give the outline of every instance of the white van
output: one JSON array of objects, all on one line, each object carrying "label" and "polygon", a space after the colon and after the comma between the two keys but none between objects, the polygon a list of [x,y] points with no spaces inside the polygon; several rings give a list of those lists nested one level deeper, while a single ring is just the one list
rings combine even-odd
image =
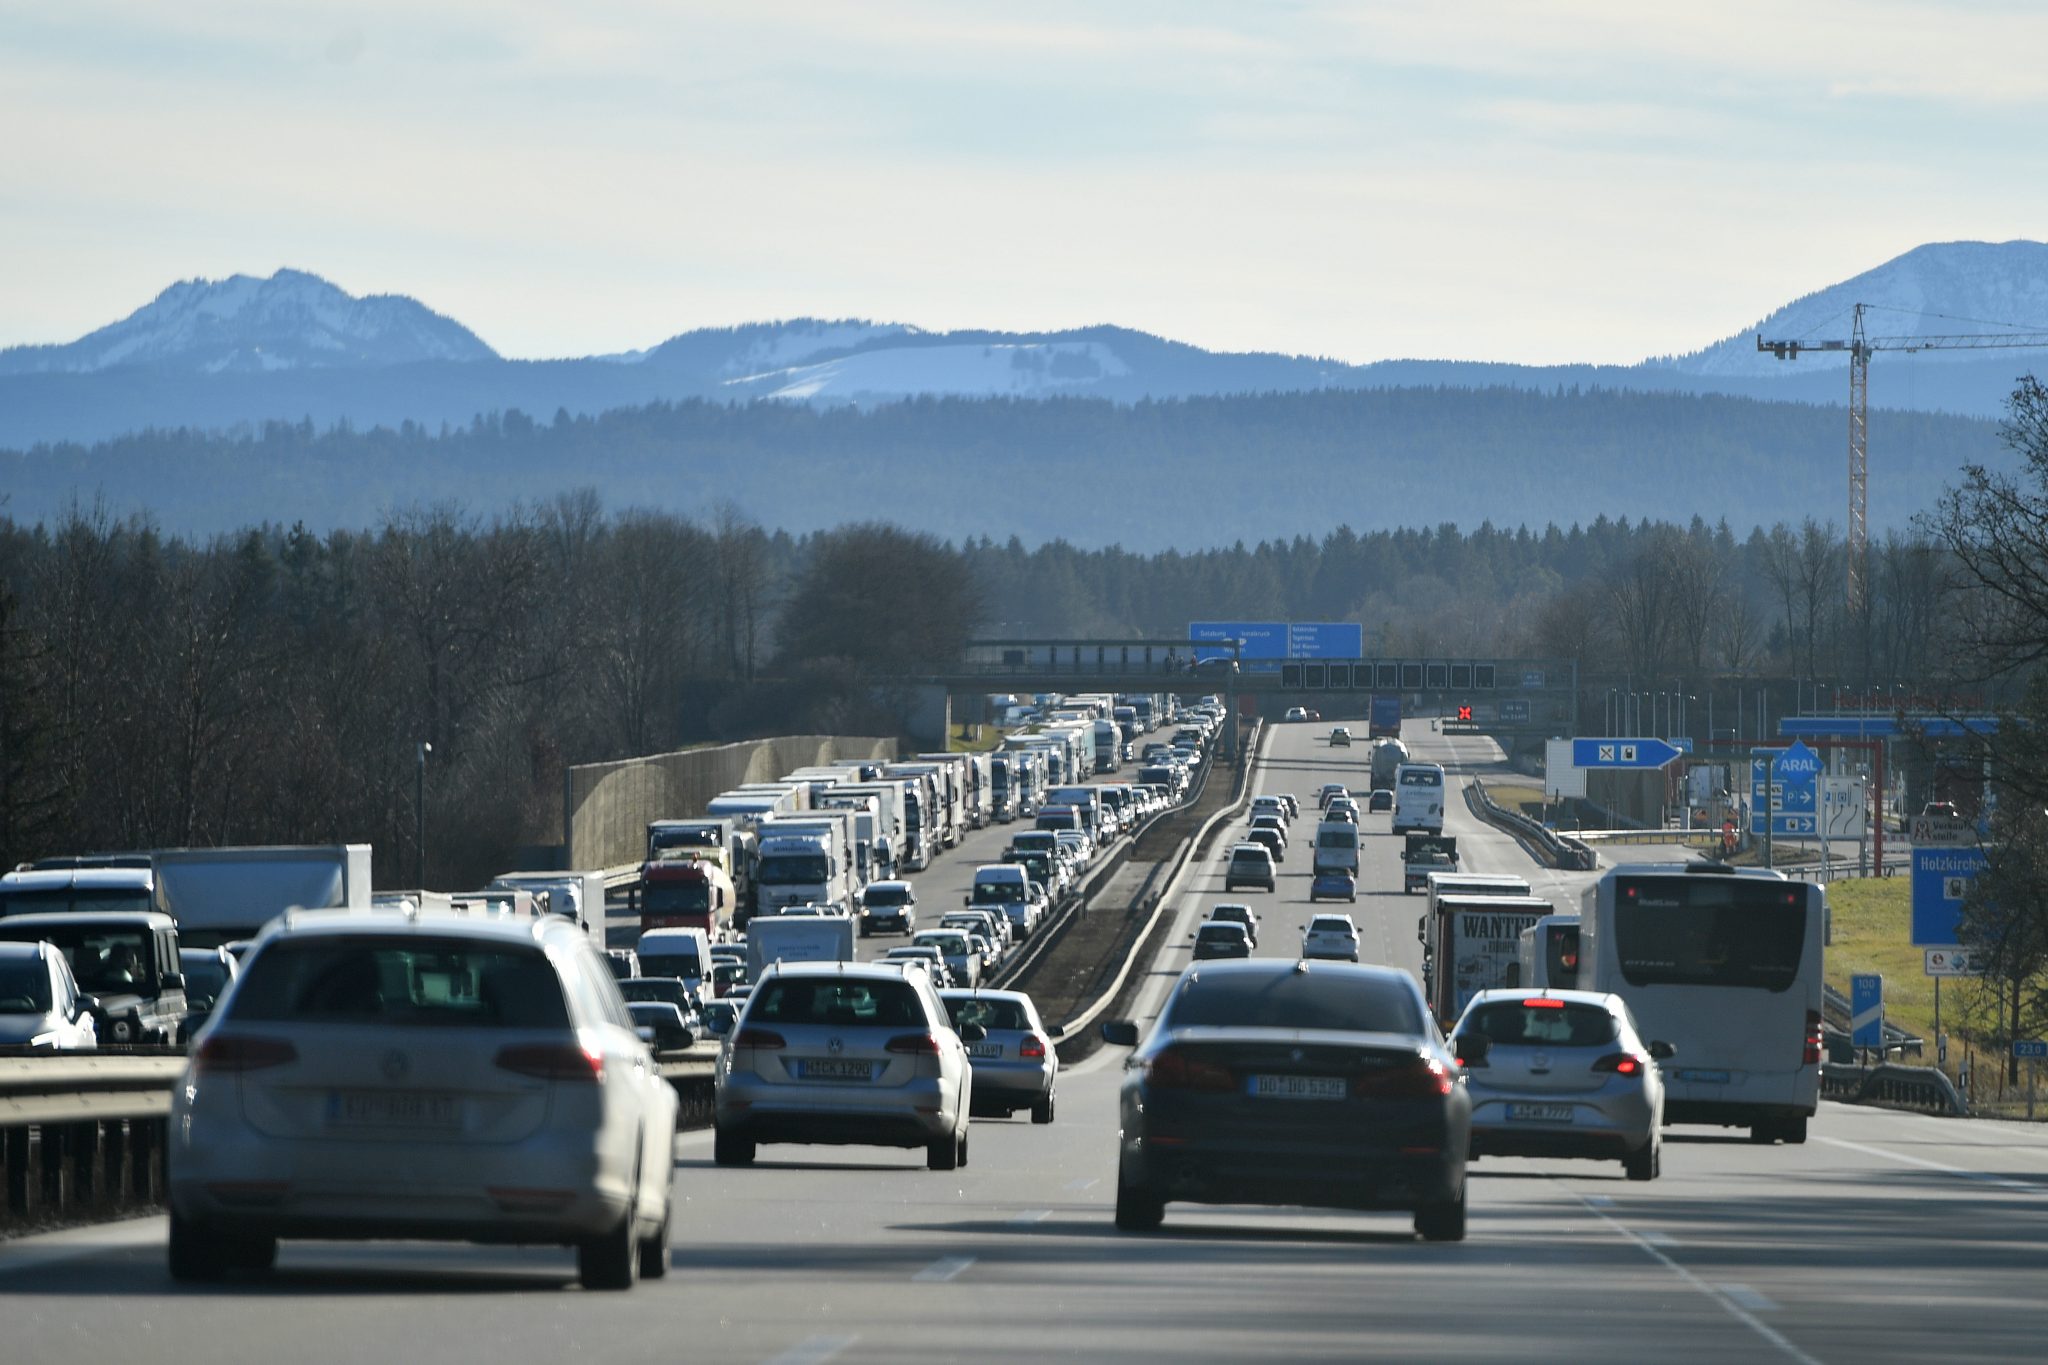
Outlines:
[{"label": "white van", "polygon": [[702,928],[658,928],[642,932],[636,948],[642,976],[651,977],[674,977],[682,979],[693,993],[701,997],[708,996],[711,965],[708,936]]},{"label": "white van", "polygon": [[1443,766],[1432,763],[1408,763],[1398,766],[1395,776],[1395,803],[1392,815],[1392,833],[1399,835],[1409,832],[1442,833],[1447,786]]},{"label": "white van", "polygon": [[1311,871],[1318,873],[1330,870],[1347,870],[1355,877],[1359,870],[1359,827],[1356,823],[1340,820],[1325,820],[1317,825]]}]

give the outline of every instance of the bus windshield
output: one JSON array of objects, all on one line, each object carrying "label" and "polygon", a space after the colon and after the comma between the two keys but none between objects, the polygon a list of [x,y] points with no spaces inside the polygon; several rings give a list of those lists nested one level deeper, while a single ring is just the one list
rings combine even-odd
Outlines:
[{"label": "bus windshield", "polygon": [[1722,986],[1784,992],[1799,976],[1806,936],[1807,894],[1805,885],[1744,878],[1671,876],[1648,878],[1618,877],[1614,886],[1616,954],[1624,979],[1632,986],[1673,985]]}]

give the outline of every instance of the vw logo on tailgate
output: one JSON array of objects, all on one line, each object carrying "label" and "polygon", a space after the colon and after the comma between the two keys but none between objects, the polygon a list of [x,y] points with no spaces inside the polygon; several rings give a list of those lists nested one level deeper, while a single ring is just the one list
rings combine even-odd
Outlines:
[{"label": "vw logo on tailgate", "polygon": [[838,1037],[833,1037],[827,1043],[828,1052],[835,1056],[840,1054],[843,1050],[843,1041]]},{"label": "vw logo on tailgate", "polygon": [[408,1074],[410,1069],[410,1060],[407,1053],[395,1049],[385,1053],[380,1061],[380,1070],[385,1079],[394,1082],[402,1081]]}]

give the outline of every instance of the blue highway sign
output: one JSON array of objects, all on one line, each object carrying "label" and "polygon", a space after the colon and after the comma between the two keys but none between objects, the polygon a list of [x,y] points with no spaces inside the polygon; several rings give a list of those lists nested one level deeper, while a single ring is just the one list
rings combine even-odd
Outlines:
[{"label": "blue highway sign", "polygon": [[2015,1058],[2026,1059],[2041,1059],[2048,1058],[2048,1040],[2036,1040],[2016,1039],[2013,1043],[2013,1054]]},{"label": "blue highway sign", "polygon": [[1819,755],[1798,740],[1783,750],[1753,750],[1751,764],[1751,832],[1763,834],[1766,810],[1771,814],[1771,835],[1785,837],[1817,837],[1819,830],[1819,775],[1824,765]]},{"label": "blue highway sign", "polygon": [[1583,769],[1649,769],[1660,768],[1682,755],[1681,751],[1661,738],[1573,738],[1573,766]]},{"label": "blue highway sign", "polygon": [[1877,974],[1853,974],[1851,980],[1851,1045],[1860,1048],[1881,1048],[1883,1044],[1883,1023],[1884,1017],[1882,976]]},{"label": "blue highway sign", "polygon": [[1963,903],[1987,859],[1983,849],[1975,847],[1922,846],[1914,848],[1911,879],[1912,902],[1911,925],[1913,946],[1946,947],[1958,945]]}]

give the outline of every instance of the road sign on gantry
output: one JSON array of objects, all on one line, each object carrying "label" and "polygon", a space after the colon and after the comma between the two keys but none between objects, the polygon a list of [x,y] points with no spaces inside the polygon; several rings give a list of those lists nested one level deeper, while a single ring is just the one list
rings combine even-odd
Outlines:
[{"label": "road sign on gantry", "polygon": [[1574,738],[1572,742],[1573,763],[1577,767],[1590,770],[1631,770],[1660,768],[1681,756],[1679,750],[1664,740],[1653,738]]},{"label": "road sign on gantry", "polygon": [[1959,943],[1962,909],[1974,881],[1989,861],[1981,847],[1936,847],[1914,848],[1911,879],[1912,901],[1912,945],[1924,947],[1953,947]]}]

